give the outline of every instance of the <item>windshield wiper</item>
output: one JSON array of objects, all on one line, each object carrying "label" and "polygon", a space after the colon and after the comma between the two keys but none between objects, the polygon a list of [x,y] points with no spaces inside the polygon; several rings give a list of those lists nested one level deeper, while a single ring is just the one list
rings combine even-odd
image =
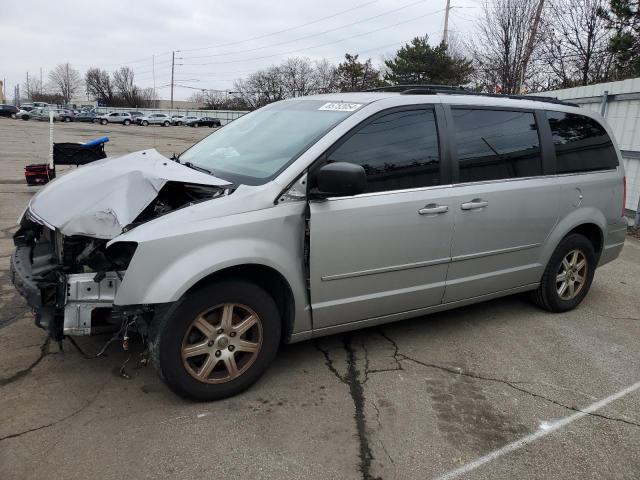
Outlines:
[{"label": "windshield wiper", "polygon": [[184,165],[195,170],[200,171],[204,173],[206,173],[210,175],[214,175],[213,171],[203,167],[199,166],[187,161],[182,164]]}]

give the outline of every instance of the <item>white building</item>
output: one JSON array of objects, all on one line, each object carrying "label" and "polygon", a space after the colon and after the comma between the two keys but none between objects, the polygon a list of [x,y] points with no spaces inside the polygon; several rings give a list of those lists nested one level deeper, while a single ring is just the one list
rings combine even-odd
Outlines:
[{"label": "white building", "polygon": [[627,189],[626,208],[632,217],[638,217],[640,213],[640,78],[626,80],[558,90],[535,94],[549,96],[579,104],[581,107],[596,111],[603,115],[611,126],[623,156],[626,173]]}]

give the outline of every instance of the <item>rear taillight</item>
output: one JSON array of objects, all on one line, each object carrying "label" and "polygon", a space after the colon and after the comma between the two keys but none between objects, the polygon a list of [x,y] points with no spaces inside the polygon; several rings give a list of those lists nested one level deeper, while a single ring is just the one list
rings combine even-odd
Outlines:
[{"label": "rear taillight", "polygon": [[625,211],[627,190],[626,177],[626,175],[623,179],[623,196],[622,209],[621,216],[625,217]]}]

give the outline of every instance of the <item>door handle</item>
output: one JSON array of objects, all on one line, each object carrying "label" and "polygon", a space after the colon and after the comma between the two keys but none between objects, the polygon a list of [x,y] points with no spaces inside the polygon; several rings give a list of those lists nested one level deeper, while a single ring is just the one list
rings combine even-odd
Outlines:
[{"label": "door handle", "polygon": [[421,215],[439,214],[446,213],[448,210],[448,206],[445,205],[429,204],[417,211]]},{"label": "door handle", "polygon": [[464,210],[471,210],[480,209],[488,206],[488,201],[487,201],[480,199],[474,199],[470,202],[468,202],[461,204],[461,209]]}]

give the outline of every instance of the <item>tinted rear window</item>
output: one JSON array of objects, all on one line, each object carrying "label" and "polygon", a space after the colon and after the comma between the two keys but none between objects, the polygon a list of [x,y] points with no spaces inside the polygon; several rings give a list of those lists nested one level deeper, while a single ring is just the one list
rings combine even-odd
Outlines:
[{"label": "tinted rear window", "polygon": [[547,116],[551,128],[556,154],[556,173],[575,173],[611,169],[615,169],[618,164],[617,156],[611,139],[602,126],[596,121],[588,117],[569,113],[547,111]]},{"label": "tinted rear window", "polygon": [[468,109],[453,109],[452,114],[454,119],[459,169],[459,183],[536,176],[541,175],[542,169],[539,136],[533,112],[498,110]]}]

